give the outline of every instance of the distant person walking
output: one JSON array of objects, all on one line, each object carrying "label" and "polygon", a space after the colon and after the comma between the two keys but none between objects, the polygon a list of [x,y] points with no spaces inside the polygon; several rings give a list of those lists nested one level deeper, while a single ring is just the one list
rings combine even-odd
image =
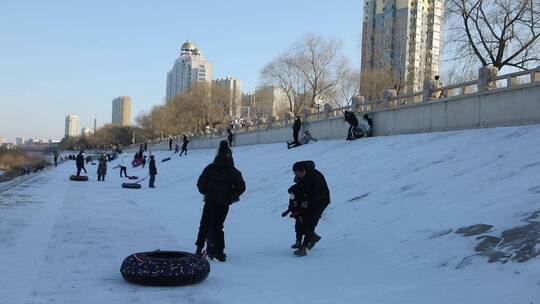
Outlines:
[{"label": "distant person walking", "polygon": [[85,174],[87,174],[87,170],[85,168],[85,161],[84,152],[82,149],[77,156],[76,158],[77,176],[80,176],[81,170],[84,170]]},{"label": "distant person walking", "polygon": [[146,153],[147,149],[147,141],[145,141],[144,144],[144,150]]},{"label": "distant person walking", "polygon": [[227,138],[229,145],[229,147],[232,147],[233,146],[234,138],[234,134],[232,133],[232,129],[230,128],[227,129],[228,134]]},{"label": "distant person walking", "polygon": [[58,155],[58,151],[55,151],[54,154],[54,166],[57,167],[59,154]]},{"label": "distant person walking", "polygon": [[105,155],[102,155],[99,160],[98,169],[97,168],[98,181],[105,181],[105,176],[107,172],[107,159]]},{"label": "distant person walking", "polygon": [[141,163],[142,161],[142,168],[145,168],[145,166],[147,162],[147,156],[145,155],[142,160]]},{"label": "distant person walking", "polygon": [[157,174],[157,169],[155,160],[154,155],[152,155],[150,156],[149,167],[149,177],[150,175],[149,184],[149,188],[155,188],[155,184],[154,186],[155,181],[155,177]]},{"label": "distant person walking", "polygon": [[183,135],[183,142],[180,154],[181,157],[184,152],[186,156],[187,154],[187,146],[189,142],[189,141],[186,135]]},{"label": "distant person walking", "polygon": [[239,201],[246,188],[241,172],[235,168],[231,150],[227,141],[221,141],[214,161],[204,169],[198,180],[197,185],[199,192],[204,195],[204,206],[197,239],[196,243],[197,249],[196,254],[200,256],[208,237],[207,253],[210,258],[215,258],[222,262],[226,261],[226,256],[224,252],[225,244],[223,227],[229,210],[229,205]]},{"label": "distant person walking", "polygon": [[173,140],[171,136],[169,139],[169,151],[172,151]]},{"label": "distant person walking", "polygon": [[127,153],[125,153],[121,156],[120,163],[120,177],[128,177],[127,172]]}]

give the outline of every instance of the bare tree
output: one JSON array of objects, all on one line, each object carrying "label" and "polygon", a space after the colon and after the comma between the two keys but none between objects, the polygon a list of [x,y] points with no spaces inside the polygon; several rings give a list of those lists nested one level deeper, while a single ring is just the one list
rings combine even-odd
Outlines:
[{"label": "bare tree", "polygon": [[312,34],[308,34],[293,46],[291,50],[279,56],[274,60],[266,65],[261,72],[261,79],[265,85],[274,85],[280,87],[287,97],[290,111],[296,114],[306,107],[313,107],[319,99],[327,98],[333,94],[338,84],[344,76],[347,71],[347,62],[344,57],[340,54],[341,46],[341,42],[334,39],[326,39],[320,36]]},{"label": "bare tree", "polygon": [[305,90],[305,79],[298,71],[295,64],[293,63],[294,59],[289,53],[281,54],[277,59],[267,64],[262,70],[261,75],[264,84],[278,86],[284,93],[287,97],[290,111],[296,114],[304,103],[299,97]]},{"label": "bare tree", "polygon": [[334,100],[335,104],[341,107],[351,105],[353,97],[354,97],[360,94],[360,72],[358,68],[353,68],[349,66],[344,69],[343,74],[340,80],[337,84],[332,95],[332,99]]},{"label": "bare tree", "polygon": [[307,82],[307,91],[310,95],[309,106],[312,108],[319,98],[331,95],[331,93],[338,84],[343,76],[346,69],[347,63],[346,59],[340,53],[342,45],[341,41],[334,39],[325,39],[321,36],[313,34],[308,34],[294,46],[294,58],[293,63]]},{"label": "bare tree", "polygon": [[476,58],[482,66],[492,65],[500,70],[505,67],[511,67],[523,69],[536,65],[540,62],[539,50],[540,24],[540,0],[447,0],[446,20],[450,35],[447,40],[453,45],[455,50],[459,50],[455,56],[456,59],[467,59]]}]

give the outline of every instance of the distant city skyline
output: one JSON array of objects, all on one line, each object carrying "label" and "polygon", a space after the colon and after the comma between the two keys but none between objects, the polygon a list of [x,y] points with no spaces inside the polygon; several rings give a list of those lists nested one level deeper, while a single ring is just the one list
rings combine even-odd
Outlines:
[{"label": "distant city skyline", "polygon": [[[63,118],[70,113],[78,113],[82,126],[92,127],[96,117],[100,127],[111,121],[111,99],[120,95],[129,95],[133,101],[132,124],[138,114],[164,102],[166,74],[177,56],[181,45],[188,39],[196,44],[213,63],[213,79],[234,76],[243,82],[244,91],[253,91],[259,84],[259,73],[262,67],[288,48],[306,33],[312,32],[341,39],[344,44],[343,52],[355,66],[359,66],[363,8],[363,0],[343,0],[336,2],[310,0],[259,2],[243,0],[219,1],[210,0],[205,4],[203,20],[199,14],[180,14],[178,13],[199,11],[201,4],[196,2],[119,0],[114,2],[98,0],[89,2],[59,0],[53,2],[30,0],[28,1],[0,1],[0,34],[2,41],[0,56],[0,135],[8,142],[13,142],[16,137],[61,139],[64,134]],[[17,119],[24,114],[24,119]]]}]

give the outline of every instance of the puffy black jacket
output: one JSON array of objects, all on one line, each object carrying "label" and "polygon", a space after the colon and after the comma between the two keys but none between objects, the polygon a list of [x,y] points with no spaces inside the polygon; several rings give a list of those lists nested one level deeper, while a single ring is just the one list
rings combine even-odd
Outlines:
[{"label": "puffy black jacket", "polygon": [[295,180],[298,184],[302,191],[305,195],[309,204],[309,209],[316,208],[322,205],[328,205],[330,202],[330,192],[326,181],[322,173],[315,169],[315,163],[312,161],[299,162],[306,167],[306,174],[303,178]]},{"label": "puffy black jacket", "polygon": [[351,125],[357,127],[359,124],[358,118],[354,112],[346,112],[345,117],[345,121],[346,121]]},{"label": "puffy black jacket", "polygon": [[149,163],[149,175],[157,175],[157,170],[156,163],[154,159],[151,159]]},{"label": "puffy black jacket", "polygon": [[79,167],[84,167],[85,162],[84,155],[80,153],[79,153],[76,158],[76,166]]},{"label": "puffy black jacket", "polygon": [[232,158],[216,158],[213,163],[207,166],[203,171],[198,180],[197,185],[199,192],[204,195],[204,199],[206,203],[225,204],[231,204],[238,201],[241,194],[245,192],[246,187],[241,172],[235,168]]}]

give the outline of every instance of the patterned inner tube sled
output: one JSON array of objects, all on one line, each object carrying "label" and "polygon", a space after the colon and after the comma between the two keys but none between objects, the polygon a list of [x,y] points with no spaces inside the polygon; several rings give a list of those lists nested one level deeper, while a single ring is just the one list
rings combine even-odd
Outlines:
[{"label": "patterned inner tube sled", "polygon": [[210,271],[210,263],[204,258],[200,258],[193,254],[185,252],[169,251],[157,251],[151,252],[136,253],[129,256],[123,261],[120,271],[125,280],[137,284],[155,286],[177,286],[197,283],[207,278]]},{"label": "patterned inner tube sled", "polygon": [[124,188],[133,189],[137,189],[141,188],[141,184],[135,183],[123,183],[122,186]]},{"label": "patterned inner tube sled", "polygon": [[81,176],[71,175],[70,178],[71,181],[88,181],[88,176]]}]

